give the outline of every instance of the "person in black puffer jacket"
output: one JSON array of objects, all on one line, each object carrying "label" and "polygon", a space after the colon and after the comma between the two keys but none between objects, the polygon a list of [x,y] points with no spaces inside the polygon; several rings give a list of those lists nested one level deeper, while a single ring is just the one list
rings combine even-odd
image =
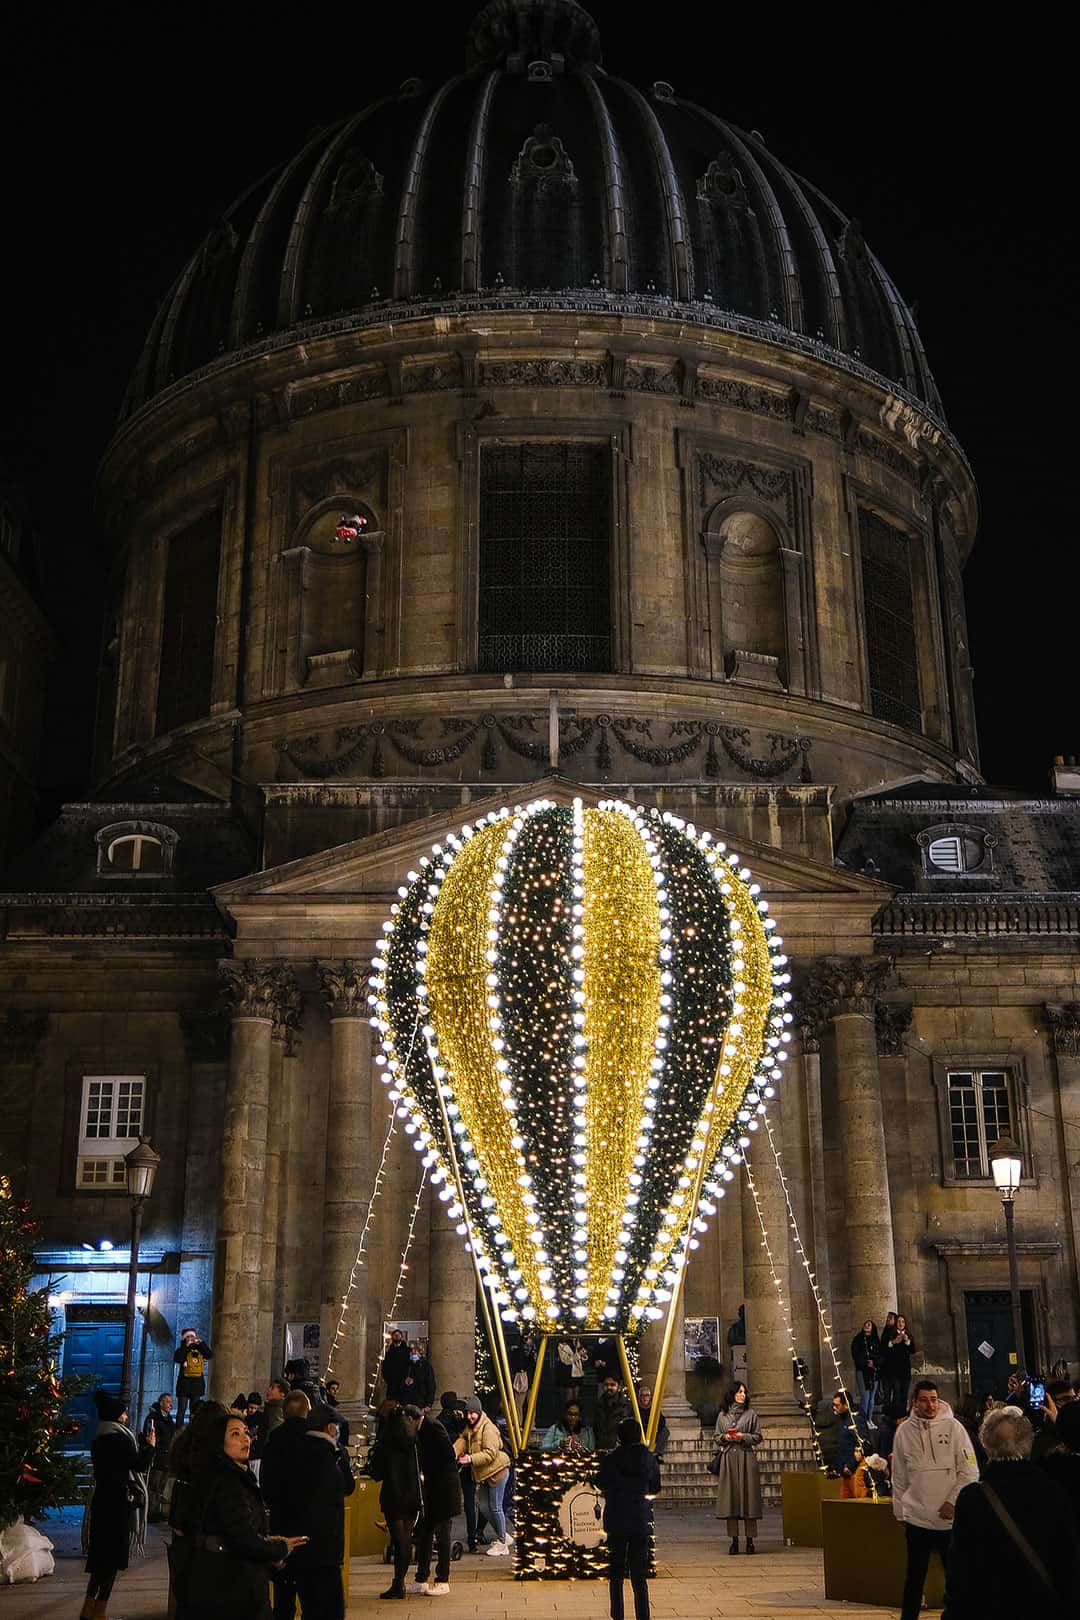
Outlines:
[{"label": "person in black puffer jacket", "polygon": [[[299,1464],[307,1433],[307,1422],[311,1409],[310,1401],[302,1390],[292,1389],[285,1399],[283,1421],[263,1443],[259,1479],[260,1487],[269,1510],[271,1531],[275,1534],[289,1535],[298,1533],[303,1520],[304,1505],[300,1485]],[[275,1620],[293,1620],[296,1611],[297,1593],[291,1565],[272,1573]]]},{"label": "person in black puffer jacket", "polygon": [[387,1418],[368,1456],[367,1471],[370,1477],[381,1482],[380,1504],[392,1542],[394,1561],[394,1576],[391,1586],[378,1596],[392,1599],[405,1597],[405,1578],[410,1561],[412,1532],[417,1516],[423,1510],[423,1493],[415,1438],[409,1431],[400,1411],[395,1411]]},{"label": "person in black puffer jacket", "polygon": [[233,1412],[216,1419],[210,1435],[208,1463],[195,1478],[190,1508],[185,1509],[194,1550],[179,1594],[186,1620],[269,1620],[268,1576],[271,1566],[283,1562],[306,1538],[294,1536],[271,1538],[267,1512],[258,1485],[247,1467],[251,1438],[244,1419]]},{"label": "person in black puffer jacket", "polygon": [[297,1529],[307,1534],[307,1545],[300,1547],[288,1566],[298,1592],[305,1620],[344,1620],[345,1608],[341,1569],[345,1554],[345,1498],[353,1493],[355,1484],[348,1455],[340,1445],[336,1411],[327,1405],[315,1406],[307,1421],[307,1432],[298,1457],[298,1496],[304,1507]]},{"label": "person in black puffer jacket", "polygon": [[624,1620],[623,1587],[626,1574],[630,1578],[635,1604],[635,1620],[649,1620],[650,1610],[646,1575],[653,1518],[652,1500],[660,1491],[660,1470],[657,1458],[643,1445],[641,1428],[635,1419],[629,1418],[618,1425],[618,1447],[603,1458],[597,1476],[597,1485],[605,1499],[603,1522],[610,1550],[610,1612],[613,1620]]}]

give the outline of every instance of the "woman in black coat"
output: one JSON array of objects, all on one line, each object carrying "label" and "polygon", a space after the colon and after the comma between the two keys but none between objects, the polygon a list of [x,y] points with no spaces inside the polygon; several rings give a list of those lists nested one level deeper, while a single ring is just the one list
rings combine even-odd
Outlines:
[{"label": "woman in black coat", "polygon": [[885,1404],[900,1406],[906,1410],[912,1371],[911,1363],[917,1347],[904,1316],[899,1313],[887,1341],[882,1337],[882,1399]]},{"label": "woman in black coat", "polygon": [[392,1542],[395,1574],[392,1584],[381,1597],[397,1598],[405,1596],[405,1578],[410,1561],[412,1529],[424,1503],[415,1438],[410,1434],[400,1410],[387,1417],[368,1456],[367,1471],[370,1477],[381,1482],[380,1504]]},{"label": "woman in black coat", "polygon": [[251,1439],[244,1418],[232,1412],[217,1419],[210,1439],[208,1465],[196,1476],[183,1532],[192,1544],[177,1594],[186,1620],[270,1620],[268,1580],[271,1566],[280,1565],[306,1538],[297,1536],[269,1537],[267,1511],[257,1483],[248,1468]]},{"label": "woman in black coat", "polygon": [[608,1541],[610,1557],[610,1612],[613,1620],[623,1620],[623,1589],[625,1576],[629,1575],[634,1596],[636,1620],[647,1620],[650,1614],[647,1581],[649,1541],[653,1522],[652,1500],[660,1491],[660,1468],[657,1459],[642,1442],[642,1431],[636,1419],[622,1420],[617,1429],[619,1445],[602,1458],[597,1477],[597,1486],[605,1498],[603,1523]]},{"label": "woman in black coat", "polygon": [[102,1388],[94,1391],[93,1399],[99,1415],[99,1426],[91,1449],[94,1483],[89,1509],[86,1569],[90,1577],[81,1614],[83,1620],[105,1620],[107,1605],[118,1572],[127,1568],[133,1533],[139,1545],[145,1528],[148,1492],[143,1475],[148,1471],[155,1453],[154,1436],[138,1437],[127,1427],[128,1413],[121,1400]]}]

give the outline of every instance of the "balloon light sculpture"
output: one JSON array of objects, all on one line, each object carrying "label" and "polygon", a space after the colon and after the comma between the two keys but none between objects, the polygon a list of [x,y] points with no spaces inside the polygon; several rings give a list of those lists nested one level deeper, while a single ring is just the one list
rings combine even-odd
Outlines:
[{"label": "balloon light sculpture", "polygon": [[[373,963],[370,1002],[382,1049],[377,1058],[392,1101],[472,1256],[512,1443],[519,1451],[534,1416],[543,1352],[552,1335],[612,1334],[632,1393],[624,1340],[667,1316],[648,1440],[653,1440],[685,1268],[781,1075],[790,1019],[787,963],[757,884],[723,843],[669,813],[606,800],[595,808],[544,800],[489,814],[433,848],[399,890]],[[541,1334],[540,1355],[523,1431],[512,1399],[503,1323],[531,1325]]]}]

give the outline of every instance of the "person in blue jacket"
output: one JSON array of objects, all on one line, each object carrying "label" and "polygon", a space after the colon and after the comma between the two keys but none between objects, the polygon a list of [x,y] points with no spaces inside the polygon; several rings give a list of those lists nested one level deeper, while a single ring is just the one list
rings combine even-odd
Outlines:
[{"label": "person in blue jacket", "polygon": [[629,1575],[634,1598],[635,1620],[649,1620],[650,1610],[646,1575],[653,1518],[652,1502],[660,1489],[660,1468],[656,1457],[643,1443],[641,1428],[636,1419],[628,1418],[618,1424],[618,1445],[603,1458],[598,1471],[597,1486],[605,1498],[603,1525],[607,1536],[610,1558],[610,1613],[613,1620],[624,1620],[623,1594],[624,1580]]}]

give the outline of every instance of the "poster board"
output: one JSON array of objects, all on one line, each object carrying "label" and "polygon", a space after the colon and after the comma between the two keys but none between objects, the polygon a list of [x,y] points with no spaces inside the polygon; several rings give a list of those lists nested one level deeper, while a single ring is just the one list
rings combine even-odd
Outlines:
[{"label": "poster board", "polygon": [[717,1316],[694,1317],[688,1316],[684,1320],[684,1345],[685,1367],[691,1372],[696,1361],[705,1357],[721,1362],[719,1320]]},{"label": "poster board", "polygon": [[323,1361],[321,1341],[321,1325],[317,1322],[286,1322],[284,1333],[284,1363],[304,1357],[307,1361],[313,1378],[319,1378],[323,1371]]}]

